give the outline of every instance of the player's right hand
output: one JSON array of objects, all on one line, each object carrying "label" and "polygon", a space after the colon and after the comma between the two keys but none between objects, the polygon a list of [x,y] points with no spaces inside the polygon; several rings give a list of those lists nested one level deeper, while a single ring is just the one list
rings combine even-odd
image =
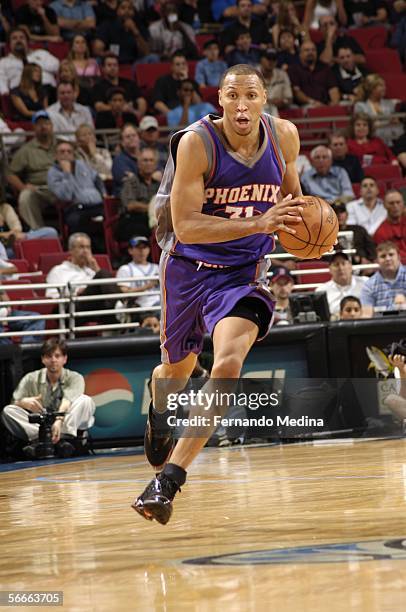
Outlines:
[{"label": "player's right hand", "polygon": [[289,194],[260,217],[260,221],[264,228],[261,232],[269,234],[279,230],[282,230],[293,235],[297,232],[291,225],[297,224],[301,222],[302,218],[300,214],[303,210],[301,204],[305,205],[305,200],[301,197],[293,198],[291,194]]}]

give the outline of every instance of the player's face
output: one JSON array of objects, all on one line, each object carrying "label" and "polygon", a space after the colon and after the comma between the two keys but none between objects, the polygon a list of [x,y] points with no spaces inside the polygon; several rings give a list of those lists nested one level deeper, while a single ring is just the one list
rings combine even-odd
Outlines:
[{"label": "player's face", "polygon": [[377,255],[377,262],[381,271],[386,272],[396,272],[398,269],[400,264],[400,260],[398,252],[394,248],[390,248],[383,251],[380,251]]},{"label": "player's face", "polygon": [[242,75],[228,74],[219,93],[219,102],[224,112],[224,117],[231,126],[234,131],[240,136],[249,135],[253,129],[257,127],[261,113],[266,102],[266,93],[259,79],[256,75]]},{"label": "player's face", "polygon": [[360,304],[355,301],[348,301],[344,306],[339,317],[343,320],[352,320],[361,318],[362,314],[362,310]]},{"label": "player's face", "polygon": [[42,362],[44,366],[48,371],[48,372],[59,376],[63,367],[67,361],[67,355],[63,355],[60,349],[56,349],[52,354],[42,356]]}]

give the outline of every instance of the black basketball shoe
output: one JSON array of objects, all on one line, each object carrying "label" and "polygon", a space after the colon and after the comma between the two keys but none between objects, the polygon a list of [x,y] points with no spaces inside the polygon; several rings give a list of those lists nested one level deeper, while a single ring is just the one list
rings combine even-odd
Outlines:
[{"label": "black basketball shoe", "polygon": [[149,409],[148,418],[145,431],[144,440],[144,446],[145,454],[149,463],[153,466],[156,471],[160,471],[168,460],[174,447],[174,443],[171,426],[170,428],[165,417],[155,413],[151,402]]},{"label": "black basketball shoe", "polygon": [[172,501],[176,493],[181,490],[178,484],[173,480],[162,473],[156,476],[148,485],[144,491],[135,501],[132,505],[133,509],[146,519],[151,521],[154,519],[164,525],[168,522],[172,514],[173,509],[172,505]]}]

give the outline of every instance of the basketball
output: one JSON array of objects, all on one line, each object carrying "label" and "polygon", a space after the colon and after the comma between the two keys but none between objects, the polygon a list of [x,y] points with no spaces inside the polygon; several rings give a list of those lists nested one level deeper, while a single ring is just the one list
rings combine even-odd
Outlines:
[{"label": "basketball", "polygon": [[278,232],[279,241],[285,250],[291,254],[301,259],[308,259],[319,258],[325,253],[331,250],[336,240],[339,228],[337,216],[328,202],[321,198],[316,196],[303,196],[305,203],[301,205],[304,211],[301,212],[302,222],[291,226],[296,230],[296,234],[290,234],[282,230]]}]

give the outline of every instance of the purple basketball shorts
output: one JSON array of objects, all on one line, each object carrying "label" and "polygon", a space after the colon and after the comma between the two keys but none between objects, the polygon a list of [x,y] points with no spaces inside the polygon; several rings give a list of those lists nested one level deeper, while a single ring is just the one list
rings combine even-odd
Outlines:
[{"label": "purple basketball shorts", "polygon": [[266,304],[272,317],[274,304],[271,293],[266,284],[266,275],[267,265],[265,261],[257,262],[238,267],[214,268],[203,266],[199,267],[197,262],[163,252],[160,264],[160,276],[162,300],[161,331],[162,362],[167,363],[175,363],[181,361],[191,352],[198,354],[202,351],[204,333],[212,334],[216,324],[228,314],[241,299],[248,296],[258,298]]}]

